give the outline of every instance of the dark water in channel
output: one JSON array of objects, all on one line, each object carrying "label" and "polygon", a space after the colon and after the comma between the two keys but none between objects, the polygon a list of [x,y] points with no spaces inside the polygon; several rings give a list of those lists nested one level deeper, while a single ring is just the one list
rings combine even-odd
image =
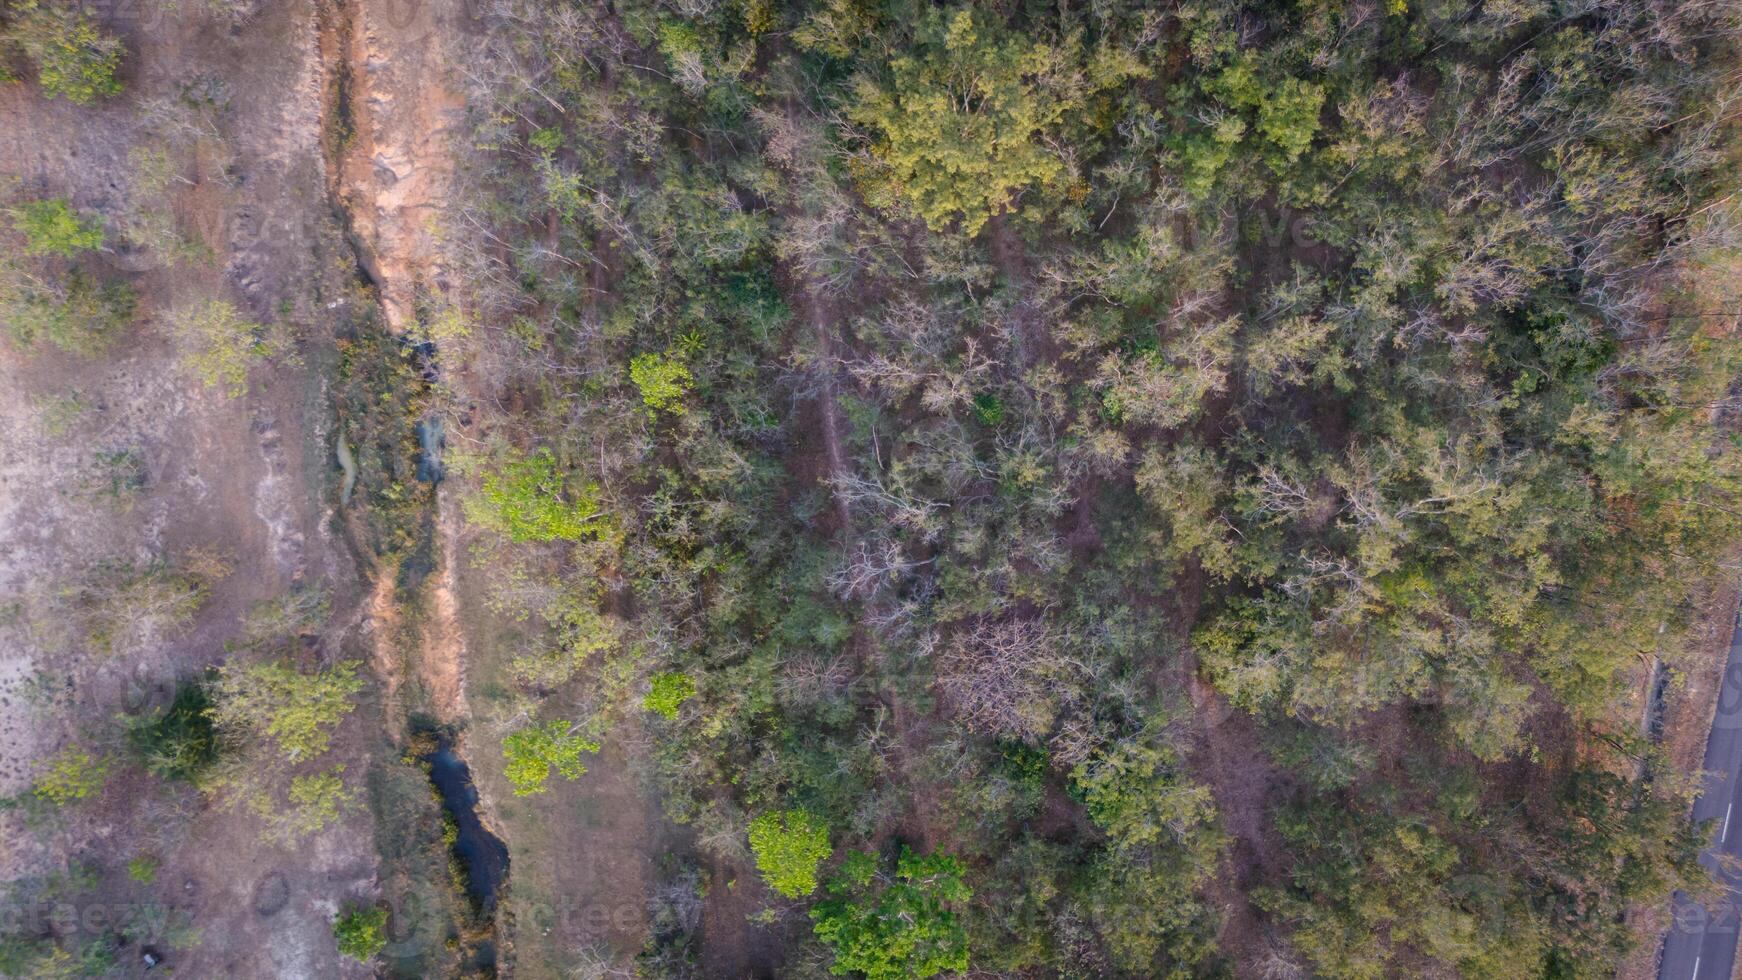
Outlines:
[{"label": "dark water in channel", "polygon": [[469,896],[479,910],[487,913],[494,909],[498,891],[508,872],[509,858],[506,846],[483,826],[477,811],[479,799],[466,764],[454,751],[450,739],[440,735],[433,750],[419,757],[429,765],[430,777],[441,798],[444,808],[454,821],[457,829],[457,838],[453,850],[467,873]]}]

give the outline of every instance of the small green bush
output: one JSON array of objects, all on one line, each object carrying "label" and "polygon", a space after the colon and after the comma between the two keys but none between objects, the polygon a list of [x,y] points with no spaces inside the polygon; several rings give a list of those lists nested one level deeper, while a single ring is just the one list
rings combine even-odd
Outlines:
[{"label": "small green bush", "polygon": [[35,0],[24,0],[13,8],[14,21],[4,34],[4,39],[20,48],[37,67],[39,84],[44,95],[50,98],[60,97],[77,104],[87,104],[99,98],[118,94],[123,88],[117,73],[124,55],[124,44],[119,37],[104,32],[74,5],[42,4]]},{"label": "small green bush", "polygon": [[95,756],[75,746],[63,750],[48,761],[45,771],[39,776],[33,789],[34,796],[58,805],[64,805],[86,799],[100,791],[105,783],[111,767],[110,761],[105,757]]},{"label": "small green bush", "polygon": [[333,924],[333,932],[339,952],[365,964],[384,949],[387,943],[386,930],[388,913],[384,907],[348,904],[342,914],[336,918]]},{"label": "small green bush", "polygon": [[510,457],[496,469],[484,475],[480,496],[467,503],[468,516],[475,522],[501,532],[514,542],[578,541],[599,534],[603,521],[594,486],[588,485],[572,491],[553,454],[543,449],[525,458]]},{"label": "small green bush", "polygon": [[643,707],[670,720],[676,720],[680,705],[696,693],[696,685],[693,678],[681,672],[658,673],[652,677],[650,689],[643,699]]},{"label": "small green bush", "polygon": [[171,314],[167,321],[171,332],[183,346],[187,361],[203,384],[208,388],[221,387],[233,398],[246,392],[248,372],[255,363],[277,353],[281,346],[272,339],[266,326],[247,319],[229,301],[211,300],[185,307]]},{"label": "small green bush", "polygon": [[545,791],[547,781],[552,770],[571,780],[585,774],[586,768],[581,760],[582,752],[598,753],[601,745],[578,734],[568,722],[557,720],[541,725],[530,725],[511,733],[504,738],[502,745],[506,763],[505,774],[517,796],[534,795]]},{"label": "small green bush", "polygon": [[12,263],[0,262],[0,325],[16,344],[28,348],[42,339],[67,352],[91,357],[105,352],[131,320],[135,305],[135,294],[125,283],[101,283],[75,267],[62,281],[35,275]]},{"label": "small green bush", "polygon": [[630,377],[640,392],[644,405],[651,410],[662,410],[679,415],[685,410],[681,400],[693,385],[691,372],[682,362],[660,353],[645,353],[633,357],[630,366]]},{"label": "small green bush", "polygon": [[147,854],[137,856],[129,861],[127,868],[128,876],[133,880],[148,885],[155,881],[161,863],[156,857]]},{"label": "small green bush", "polygon": [[101,248],[104,243],[104,230],[99,222],[82,217],[72,209],[66,199],[57,198],[30,202],[13,208],[10,213],[15,228],[26,237],[24,254],[32,256],[58,255],[70,259],[79,252]]},{"label": "small green bush", "polygon": [[196,682],[183,685],[170,705],[164,711],[134,722],[129,731],[129,740],[148,771],[164,779],[194,782],[218,758],[219,748],[216,728],[211,715],[211,701],[204,685]]},{"label": "small green bush", "polygon": [[829,886],[830,897],[811,910],[815,936],[835,952],[831,973],[861,972],[870,980],[909,980],[934,976],[943,972],[965,972],[969,965],[968,933],[955,910],[972,898],[972,890],[962,881],[965,869],[955,858],[940,854],[921,857],[904,848],[893,875],[880,873],[876,856],[862,851],[850,854]]},{"label": "small green bush", "polygon": [[832,853],[827,827],[822,821],[805,810],[791,809],[759,815],[750,825],[749,838],[759,871],[772,889],[791,899],[811,894],[817,886],[815,875],[818,865]]}]

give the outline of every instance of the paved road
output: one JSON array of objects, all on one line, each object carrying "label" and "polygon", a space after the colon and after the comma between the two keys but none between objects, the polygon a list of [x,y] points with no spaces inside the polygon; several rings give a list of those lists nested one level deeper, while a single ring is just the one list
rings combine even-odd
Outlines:
[{"label": "paved road", "polygon": [[1726,896],[1714,908],[1703,908],[1678,891],[1673,900],[1674,919],[1665,943],[1659,975],[1662,980],[1731,980],[1737,951],[1739,912],[1742,907],[1742,876],[1721,871],[1715,855],[1719,853],[1742,859],[1742,628],[1733,635],[1703,767],[1709,774],[1705,789],[1693,808],[1694,821],[1718,821],[1717,842],[1701,858],[1702,863],[1716,872],[1727,888]]}]

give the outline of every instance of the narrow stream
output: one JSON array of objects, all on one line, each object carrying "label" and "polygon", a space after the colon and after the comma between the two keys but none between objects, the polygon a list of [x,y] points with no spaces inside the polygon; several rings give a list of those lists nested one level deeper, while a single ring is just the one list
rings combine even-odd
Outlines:
[{"label": "narrow stream", "polygon": [[453,852],[466,871],[469,896],[477,909],[486,916],[494,910],[499,889],[508,872],[509,858],[506,846],[483,826],[477,810],[479,798],[466,764],[454,750],[449,735],[437,732],[435,748],[418,758],[429,765],[430,777],[457,829]]}]

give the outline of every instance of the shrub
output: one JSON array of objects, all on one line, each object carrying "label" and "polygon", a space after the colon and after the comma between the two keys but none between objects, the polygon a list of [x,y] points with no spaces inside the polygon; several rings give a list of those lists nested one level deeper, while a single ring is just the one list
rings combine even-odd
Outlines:
[{"label": "shrub", "polygon": [[130,860],[127,867],[128,876],[133,880],[146,885],[152,884],[156,879],[160,865],[160,861],[152,855],[139,855]]},{"label": "shrub", "polygon": [[195,782],[218,757],[219,745],[212,713],[212,702],[203,683],[193,682],[181,686],[171,704],[162,712],[135,721],[129,728],[129,740],[148,771],[163,779]]},{"label": "shrub", "polygon": [[63,750],[49,760],[44,771],[38,778],[32,792],[36,797],[58,805],[64,805],[85,799],[100,791],[105,783],[112,765],[106,757],[93,755],[75,746]]},{"label": "shrub", "polygon": [[27,348],[42,339],[69,353],[91,356],[103,353],[131,319],[135,304],[134,293],[126,284],[99,282],[75,267],[62,282],[32,274],[14,263],[0,262],[0,323],[16,344]]},{"label": "shrub", "polygon": [[559,720],[540,725],[528,725],[504,737],[502,745],[506,761],[505,774],[516,796],[534,795],[545,791],[548,778],[552,770],[571,780],[585,774],[586,769],[580,758],[583,752],[597,753],[600,749],[599,743],[583,738],[569,723]]},{"label": "shrub", "polygon": [[356,806],[356,795],[345,786],[342,776],[346,768],[342,763],[324,772],[293,777],[284,800],[279,800],[271,793],[259,792],[248,799],[248,805],[266,824],[262,838],[292,845],[310,834],[319,833]]},{"label": "shrub", "polygon": [[840,976],[857,970],[871,980],[926,978],[945,972],[965,972],[969,964],[968,937],[954,908],[968,902],[973,892],[961,879],[966,870],[955,858],[938,854],[920,857],[904,847],[893,876],[880,873],[875,855],[859,851],[848,856],[839,873],[829,884],[830,898],[811,910],[815,935],[835,952],[831,972]]},{"label": "shrub", "polygon": [[362,963],[366,963],[385,948],[387,943],[386,928],[388,913],[384,907],[348,904],[343,913],[336,918],[332,928],[339,952]]},{"label": "shrub", "polygon": [[39,84],[44,95],[51,98],[62,97],[76,104],[86,104],[100,97],[113,96],[123,89],[116,75],[124,56],[124,45],[120,37],[102,32],[90,18],[70,5],[43,4],[35,0],[24,0],[13,8],[14,21],[4,34],[6,40],[18,46],[37,67]]},{"label": "shrub", "polygon": [[650,689],[643,699],[643,708],[675,721],[680,705],[696,693],[696,685],[693,678],[681,672],[659,673],[652,677]]},{"label": "shrub", "polygon": [[475,522],[503,533],[513,542],[577,541],[599,534],[603,521],[594,485],[571,490],[552,453],[541,449],[530,457],[508,459],[496,469],[485,474],[479,497],[467,503],[468,516]]},{"label": "shrub", "polygon": [[650,410],[664,410],[676,415],[684,411],[682,400],[692,387],[692,376],[687,366],[666,354],[658,353],[644,353],[633,357],[630,366],[630,376],[640,393],[644,404]]},{"label": "shrub", "polygon": [[817,886],[815,875],[818,865],[832,853],[826,825],[805,810],[791,809],[763,814],[753,820],[749,829],[749,841],[756,858],[757,867],[770,887],[784,896],[796,898],[810,894]]},{"label": "shrub", "polygon": [[357,675],[358,661],[346,661],[311,672],[301,672],[284,660],[241,665],[231,662],[220,667],[210,693],[213,702],[211,713],[218,730],[229,738],[244,742],[271,741],[286,762],[296,763],[326,752],[333,729],[356,708],[354,697],[365,685]]},{"label": "shrub", "polygon": [[247,376],[253,364],[276,353],[282,346],[270,337],[267,328],[244,317],[233,304],[222,300],[211,300],[184,307],[170,314],[167,320],[171,333],[184,348],[186,359],[206,388],[221,387],[233,398],[246,392]]},{"label": "shrub", "polygon": [[80,216],[71,209],[67,200],[58,198],[30,202],[11,209],[11,215],[15,228],[26,237],[23,253],[30,256],[56,255],[71,259],[77,252],[101,248],[104,242],[104,231],[100,223]]}]

